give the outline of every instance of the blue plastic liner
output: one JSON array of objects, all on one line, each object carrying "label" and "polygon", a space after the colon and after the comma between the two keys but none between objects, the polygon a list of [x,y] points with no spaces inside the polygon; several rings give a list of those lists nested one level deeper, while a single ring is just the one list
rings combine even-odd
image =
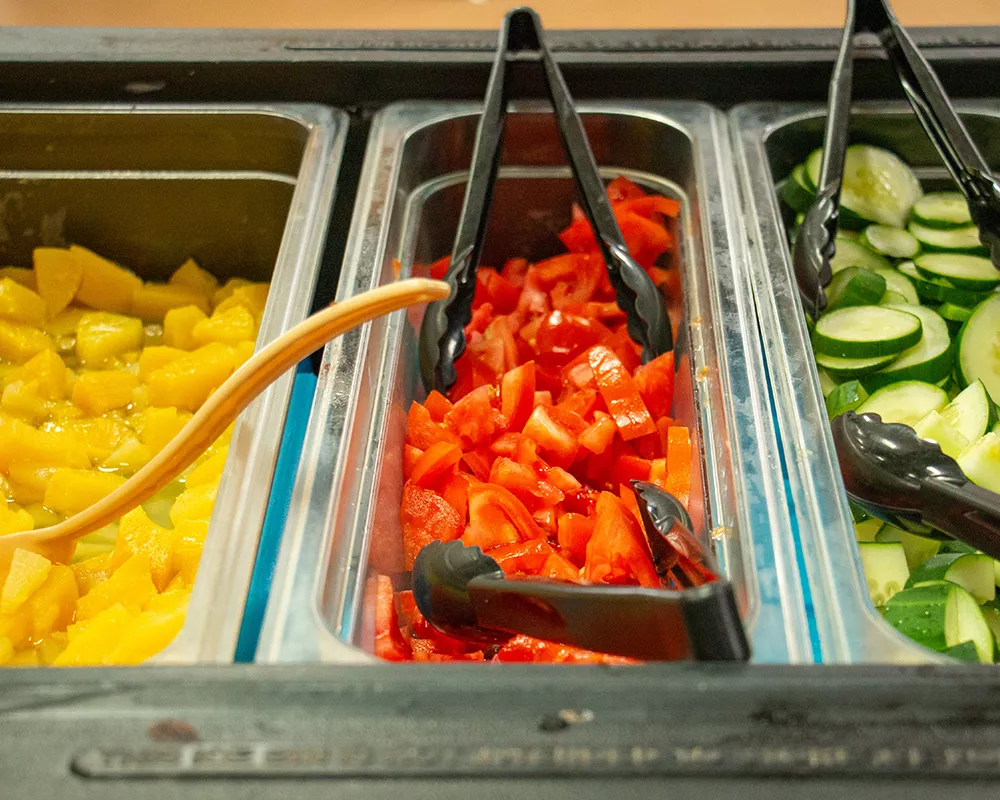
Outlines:
[{"label": "blue plastic liner", "polygon": [[297,367],[267,508],[235,653],[235,663],[250,663],[254,660],[274,573],[304,440],[317,380],[308,358]]}]

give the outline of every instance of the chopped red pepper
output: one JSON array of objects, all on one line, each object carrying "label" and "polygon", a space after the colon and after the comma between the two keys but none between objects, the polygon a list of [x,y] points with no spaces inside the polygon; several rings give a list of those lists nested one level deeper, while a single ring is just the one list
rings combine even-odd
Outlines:
[{"label": "chopped red pepper", "polygon": [[631,378],[622,363],[611,350],[604,346],[599,345],[590,349],[588,358],[600,393],[623,439],[627,441],[654,432],[656,427]]}]

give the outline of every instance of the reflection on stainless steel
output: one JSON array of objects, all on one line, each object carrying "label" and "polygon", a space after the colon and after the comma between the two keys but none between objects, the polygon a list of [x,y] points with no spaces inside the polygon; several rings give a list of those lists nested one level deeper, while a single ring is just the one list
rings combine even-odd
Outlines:
[{"label": "reflection on stainless steel", "polygon": [[[696,102],[640,105],[584,105],[579,109],[603,176],[624,175],[650,190],[676,198],[683,204],[677,235],[684,294],[669,311],[678,337],[679,374],[674,416],[694,429],[697,458],[692,516],[696,531],[725,530],[715,542],[722,568],[731,579],[759,661],[809,661],[811,656],[781,477],[777,444],[769,410],[729,155],[721,115]],[[377,321],[332,343],[326,351],[257,659],[271,662],[364,661],[371,634],[361,613],[365,579],[374,570],[391,573],[401,568],[399,510],[406,411],[420,389],[416,333],[420,315],[399,313]],[[461,203],[477,120],[475,105],[413,104],[390,106],[374,122],[337,296],[346,297],[393,279],[394,258],[403,264],[403,274],[450,251]],[[559,251],[557,232],[568,222],[575,191],[550,113],[541,105],[519,104],[508,118],[504,155],[482,263],[499,263],[507,257],[539,258]]]},{"label": "reflection on stainless steel", "polygon": [[[734,108],[730,115],[751,246],[753,284],[793,500],[804,551],[824,662],[869,662],[926,663],[946,660],[904,638],[884,622],[871,603],[855,540],[853,523],[831,436],[825,404],[795,286],[786,230],[791,218],[775,194],[774,186],[822,142],[826,109],[817,104],[754,104]],[[902,103],[859,104],[852,111],[851,140],[887,146],[911,165],[926,188],[944,188],[951,181],[937,153],[908,106]],[[1000,103],[963,104],[957,104],[964,122],[987,162],[996,169],[1000,164]]]},{"label": "reflection on stainless steel", "polygon": [[[346,127],[346,115],[324,107],[307,105],[241,106],[4,106],[0,107],[0,137],[4,154],[0,176],[0,255],[3,263],[30,264],[32,248],[41,244],[79,243],[126,265],[148,280],[163,280],[190,255],[222,280],[234,276],[272,283],[258,338],[260,346],[304,318],[310,309]],[[185,625],[175,640],[153,662],[232,661],[293,380],[289,374],[276,382],[237,420]]]}]

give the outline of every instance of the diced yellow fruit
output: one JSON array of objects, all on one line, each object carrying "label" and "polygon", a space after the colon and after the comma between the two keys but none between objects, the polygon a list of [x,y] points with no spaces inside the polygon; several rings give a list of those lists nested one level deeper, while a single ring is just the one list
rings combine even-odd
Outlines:
[{"label": "diced yellow fruit", "polygon": [[[186,583],[182,576],[178,573],[170,582],[165,590],[158,597],[162,598],[170,596],[177,593],[187,593],[189,596],[191,587]],[[153,600],[146,606],[155,610],[162,610],[157,605],[154,609]]]},{"label": "diced yellow fruit", "polygon": [[10,278],[25,287],[37,292],[35,274],[30,268],[10,266],[0,267],[0,278]]},{"label": "diced yellow fruit", "polygon": [[201,290],[178,284],[166,284],[146,283],[135,291],[132,302],[132,313],[148,322],[163,322],[166,315],[170,310],[192,305],[198,307],[205,313],[211,311],[207,296]]},{"label": "diced yellow fruit", "polygon": [[69,371],[62,360],[54,350],[46,350],[39,353],[23,365],[20,370],[20,374],[23,380],[37,382],[39,392],[48,400],[64,399],[67,395],[69,376]]},{"label": "diced yellow fruit", "polygon": [[221,287],[214,292],[212,298],[213,308],[217,307],[234,294],[237,289],[251,285],[250,281],[240,278],[231,278]]},{"label": "diced yellow fruit", "polygon": [[6,471],[11,459],[15,458],[58,466],[89,467],[90,461],[79,437],[69,431],[61,430],[39,430],[14,417],[0,412],[0,471]]},{"label": "diced yellow fruit", "polygon": [[234,357],[237,368],[243,364],[253,356],[255,348],[255,342],[252,340],[237,343],[234,347]]},{"label": "diced yellow fruit", "polygon": [[171,520],[175,527],[184,521],[210,520],[218,487],[212,483],[187,489],[179,495],[175,501],[170,513]]},{"label": "diced yellow fruit", "polygon": [[35,249],[33,253],[34,274],[38,293],[45,301],[50,315],[56,315],[63,311],[72,301],[80,287],[84,272],[84,265],[68,249],[43,247]]},{"label": "diced yellow fruit", "polygon": [[88,463],[101,463],[106,459],[128,438],[132,435],[128,426],[119,420],[108,417],[70,420],[63,423],[64,435],[74,437],[80,441],[85,450]]},{"label": "diced yellow fruit", "polygon": [[8,474],[16,501],[22,505],[26,506],[30,504],[40,503],[44,500],[46,489],[53,474],[57,468],[48,466],[34,461],[18,460],[11,460],[9,465]]},{"label": "diced yellow fruit", "polygon": [[5,318],[13,321],[35,326],[41,326],[45,320],[47,315],[46,301],[33,291],[10,278],[0,278],[0,318]]},{"label": "diced yellow fruit", "polygon": [[144,326],[144,347],[151,347],[160,346],[162,343],[163,331],[163,327],[162,323],[149,323]]},{"label": "diced yellow fruit", "polygon": [[126,480],[118,475],[91,470],[83,470],[60,468],[53,473],[45,494],[44,505],[68,516],[89,507],[119,487]]},{"label": "diced yellow fruit", "polygon": [[174,574],[173,563],[174,531],[160,526],[153,522],[141,506],[129,512],[120,520],[118,536],[112,556],[112,567],[116,569],[132,557],[141,554],[148,558],[152,580],[158,591],[163,591]]},{"label": "diced yellow fruit", "polygon": [[80,320],[86,315],[94,313],[86,309],[78,307],[74,307],[66,309],[50,318],[45,326],[45,330],[52,336],[58,338],[75,336]]},{"label": "diced yellow fruit", "polygon": [[111,551],[106,553],[79,561],[71,565],[77,584],[80,595],[85,595],[100,583],[107,580],[113,572],[111,565]]},{"label": "diced yellow fruit", "polygon": [[15,650],[12,642],[6,637],[0,637],[0,666],[7,666],[13,659],[15,654]]},{"label": "diced yellow fruit", "polygon": [[55,660],[64,650],[68,642],[68,638],[65,632],[55,632],[37,645],[36,650],[40,665],[52,665]]},{"label": "diced yellow fruit", "polygon": [[214,294],[218,287],[218,281],[211,273],[201,268],[193,258],[189,258],[169,277],[169,283],[197,289],[209,298]]},{"label": "diced yellow fruit", "polygon": [[105,663],[119,665],[133,665],[140,664],[163,650],[177,635],[182,628],[185,617],[186,606],[165,612],[145,612],[135,619],[122,634],[117,646],[108,656]]},{"label": "diced yellow fruit", "polygon": [[108,656],[117,646],[122,635],[136,615],[123,604],[119,603],[106,608],[83,623],[77,623],[70,627],[68,646],[51,662],[55,666],[90,666],[103,664]]},{"label": "diced yellow fruit", "polygon": [[0,506],[0,535],[4,535],[14,533],[31,530],[36,527],[32,516],[24,508],[17,508],[3,502]]},{"label": "diced yellow fruit", "polygon": [[116,521],[96,531],[92,532],[77,540],[72,559],[73,564],[99,556],[108,555],[112,552],[117,536],[118,524]]},{"label": "diced yellow fruit", "polygon": [[38,651],[33,648],[19,651],[7,662],[6,666],[13,667],[32,667],[40,665]]},{"label": "diced yellow fruit", "polygon": [[186,351],[177,348],[166,346],[147,346],[140,355],[138,360],[139,374],[140,379],[145,381],[150,373],[173,362],[186,355]]},{"label": "diced yellow fruit", "polygon": [[37,328],[8,320],[0,319],[0,358],[18,364],[23,364],[42,351],[55,348],[55,344],[50,336]]},{"label": "diced yellow fruit", "polygon": [[133,391],[131,405],[133,411],[139,411],[147,408],[149,404],[148,393],[148,388],[144,385],[140,383]]},{"label": "diced yellow fruit", "polygon": [[225,465],[228,452],[228,448],[222,448],[204,460],[188,473],[185,480],[188,489],[211,483],[218,483]]},{"label": "diced yellow fruit", "polygon": [[186,424],[191,417],[191,413],[179,412],[175,407],[159,408],[150,407],[143,412],[143,418],[139,426],[140,439],[154,454],[163,449]]},{"label": "diced yellow fruit", "polygon": [[37,642],[57,630],[62,630],[73,621],[76,605],[79,595],[77,583],[72,568],[62,565],[54,565],[45,581],[31,597],[28,604],[32,620],[32,639]]},{"label": "diced yellow fruit", "polygon": [[0,613],[13,615],[27,600],[45,581],[52,567],[52,562],[43,556],[18,547],[14,552],[9,570],[0,595]]},{"label": "diced yellow fruit", "polygon": [[25,603],[20,608],[11,614],[0,613],[0,636],[9,639],[12,643],[15,649],[20,649],[30,644],[32,625],[30,610]]},{"label": "diced yellow fruit", "polygon": [[208,529],[208,522],[204,520],[199,521],[179,520],[175,528],[177,536],[174,548],[174,565],[178,572],[178,576],[190,587],[194,584],[203,550],[204,543]]},{"label": "diced yellow fruit", "polygon": [[191,350],[197,347],[192,332],[196,325],[207,318],[205,313],[198,307],[194,305],[189,305],[181,308],[173,309],[167,312],[164,319],[162,340],[164,345],[184,350]]},{"label": "diced yellow fruit", "polygon": [[236,305],[224,310],[218,308],[210,318],[201,321],[196,324],[192,332],[193,338],[198,345],[203,345],[212,342],[220,342],[224,344],[234,345],[242,341],[253,340],[256,335],[256,323],[252,314],[244,306]]},{"label": "diced yellow fruit", "polygon": [[124,353],[140,349],[143,341],[143,324],[139,318],[108,312],[89,312],[81,316],[77,326],[75,353],[82,363],[98,365]]},{"label": "diced yellow fruit", "polygon": [[7,385],[0,396],[0,407],[7,413],[19,416],[28,421],[36,423],[41,421],[47,417],[52,404],[40,394],[38,381],[15,380]]},{"label": "diced yellow fruit", "polygon": [[116,470],[120,472],[130,474],[136,472],[152,459],[153,453],[149,447],[142,443],[135,437],[128,437],[119,446],[102,464],[103,468]]},{"label": "diced yellow fruit", "polygon": [[41,528],[53,525],[61,521],[62,517],[46,507],[41,502],[28,504],[24,506],[23,511],[29,515],[33,521],[33,528]]},{"label": "diced yellow fruit", "polygon": [[83,271],[81,282],[74,298],[79,302],[93,308],[122,313],[128,313],[131,307],[134,292],[142,286],[142,281],[132,272],[82,247],[74,245],[70,249],[71,254],[82,265]]},{"label": "diced yellow fruit", "polygon": [[133,373],[123,370],[109,370],[103,371],[88,372],[79,376],[73,387],[72,394],[72,401],[91,415],[99,416],[113,409],[125,407],[131,403],[133,390],[139,386],[139,380]]},{"label": "diced yellow fruit", "polygon": [[233,349],[218,342],[204,346],[182,358],[150,373],[146,382],[149,389],[149,398],[152,405],[160,407],[173,406],[190,411],[196,411],[214,390],[225,381],[234,370],[235,362]]},{"label": "diced yellow fruit", "polygon": [[157,593],[152,580],[148,556],[141,554],[131,557],[120,566],[109,579],[98,584],[78,601],[76,620],[84,621],[119,603],[129,609],[140,609]]}]

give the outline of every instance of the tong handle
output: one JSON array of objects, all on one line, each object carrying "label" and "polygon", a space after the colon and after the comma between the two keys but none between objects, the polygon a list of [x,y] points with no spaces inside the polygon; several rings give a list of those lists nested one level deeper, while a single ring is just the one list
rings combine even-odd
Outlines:
[{"label": "tong handle", "polygon": [[959,485],[944,479],[934,478],[923,481],[921,489],[924,502],[922,513],[925,520],[938,529],[996,559],[1000,559],[1000,495],[969,482]]}]

